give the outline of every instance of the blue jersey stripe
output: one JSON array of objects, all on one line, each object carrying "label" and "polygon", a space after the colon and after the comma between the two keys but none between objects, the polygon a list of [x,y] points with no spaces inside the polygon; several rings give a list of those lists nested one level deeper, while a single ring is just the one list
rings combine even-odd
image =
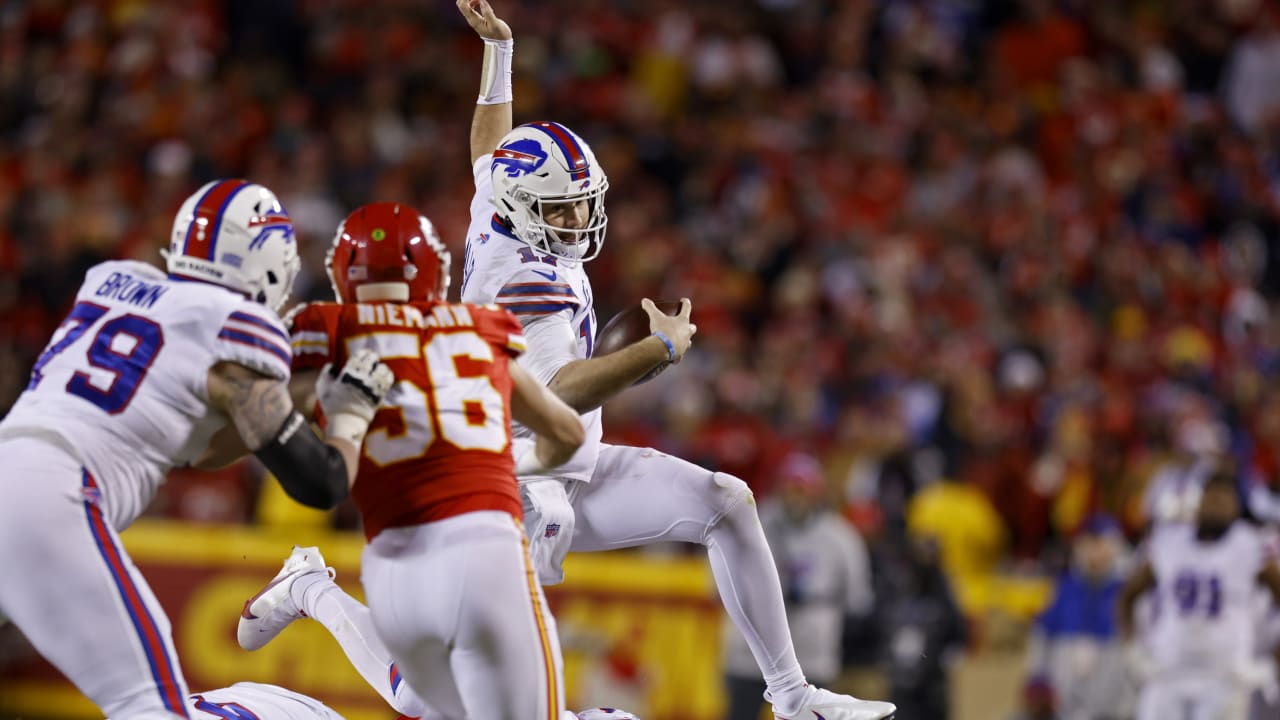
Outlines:
[{"label": "blue jersey stripe", "polygon": [[230,319],[250,324],[268,331],[284,340],[286,343],[292,340],[282,329],[264,319],[241,311],[235,311],[229,315]]},{"label": "blue jersey stripe", "polygon": [[527,295],[560,295],[568,297],[574,297],[571,286],[564,284],[513,283],[505,286],[497,293],[498,297]]},{"label": "blue jersey stripe", "polygon": [[573,310],[577,307],[574,303],[551,302],[499,302],[498,304],[505,309],[517,314],[544,313],[548,314],[565,310]]},{"label": "blue jersey stripe", "polygon": [[258,336],[224,327],[217,338],[261,349],[271,353],[283,362],[287,367],[291,366],[292,357],[290,352],[282,349],[274,343]]}]

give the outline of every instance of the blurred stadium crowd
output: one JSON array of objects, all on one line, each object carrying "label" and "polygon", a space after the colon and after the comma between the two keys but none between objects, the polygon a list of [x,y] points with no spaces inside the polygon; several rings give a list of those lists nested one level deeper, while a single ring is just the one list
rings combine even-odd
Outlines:
[{"label": "blurred stadium crowd", "polygon": [[[590,140],[611,178],[606,252],[590,266],[602,318],[643,298],[693,298],[698,344],[686,363],[609,407],[605,429],[615,440],[646,443],[742,477],[768,497],[784,457],[798,450],[820,458],[832,499],[870,540],[935,535],[963,608],[983,604],[975,578],[1004,567],[1035,573],[1061,569],[1069,542],[1089,516],[1104,511],[1135,541],[1154,513],[1181,513],[1176,488],[1212,458],[1234,458],[1251,513],[1280,516],[1280,320],[1280,11],[1260,0],[761,0],[717,3],[670,0],[499,2],[516,33],[515,119],[557,119]],[[447,0],[224,0],[65,2],[25,0],[0,7],[0,408],[8,408],[90,264],[115,255],[155,259],[181,198],[213,176],[246,176],[277,191],[299,226],[307,262],[297,299],[327,298],[322,259],[338,220],[356,204],[376,199],[412,203],[433,219],[455,254],[455,288],[470,195],[467,140],[480,49]],[[255,500],[253,473],[239,471],[174,490],[153,512],[198,520],[249,521]]]}]

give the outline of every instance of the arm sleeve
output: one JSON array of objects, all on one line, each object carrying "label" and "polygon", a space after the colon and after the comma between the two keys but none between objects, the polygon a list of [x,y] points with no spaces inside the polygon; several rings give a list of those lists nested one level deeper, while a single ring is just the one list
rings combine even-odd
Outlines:
[{"label": "arm sleeve", "polygon": [[339,451],[321,440],[311,430],[302,415],[295,411],[290,415],[272,440],[253,453],[272,473],[289,496],[300,504],[317,509],[331,509],[348,495],[347,465]]},{"label": "arm sleeve", "polygon": [[320,369],[335,357],[336,329],[323,305],[308,303],[299,306],[286,317],[285,324],[288,329],[291,348],[293,355],[292,369],[296,372]]},{"label": "arm sleeve", "polygon": [[289,338],[279,317],[271,310],[257,303],[245,301],[239,303],[224,317],[215,337],[213,353],[217,360],[237,363],[273,378],[287,380],[290,376],[293,357]]}]

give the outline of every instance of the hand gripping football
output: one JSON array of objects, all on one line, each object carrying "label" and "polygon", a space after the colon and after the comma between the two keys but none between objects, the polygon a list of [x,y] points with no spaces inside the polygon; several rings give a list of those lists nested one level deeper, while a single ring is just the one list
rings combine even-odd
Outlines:
[{"label": "hand gripping football", "polygon": [[[607,355],[646,338],[651,334],[649,315],[637,304],[614,315],[601,329],[597,335],[593,355],[597,357]],[[681,303],[677,301],[656,301],[655,304],[660,311],[669,315],[674,315],[680,311]],[[653,379],[671,364],[663,363],[638,380],[633,384],[638,385]]]}]

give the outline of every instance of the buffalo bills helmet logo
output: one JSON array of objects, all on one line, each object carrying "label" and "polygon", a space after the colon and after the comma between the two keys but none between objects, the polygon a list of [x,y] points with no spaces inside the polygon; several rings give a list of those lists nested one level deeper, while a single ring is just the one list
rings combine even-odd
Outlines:
[{"label": "buffalo bills helmet logo", "polygon": [[496,171],[499,166],[505,167],[507,175],[511,177],[517,177],[535,172],[540,168],[547,159],[547,155],[536,141],[531,139],[519,139],[499,148],[493,154],[493,170]]}]

